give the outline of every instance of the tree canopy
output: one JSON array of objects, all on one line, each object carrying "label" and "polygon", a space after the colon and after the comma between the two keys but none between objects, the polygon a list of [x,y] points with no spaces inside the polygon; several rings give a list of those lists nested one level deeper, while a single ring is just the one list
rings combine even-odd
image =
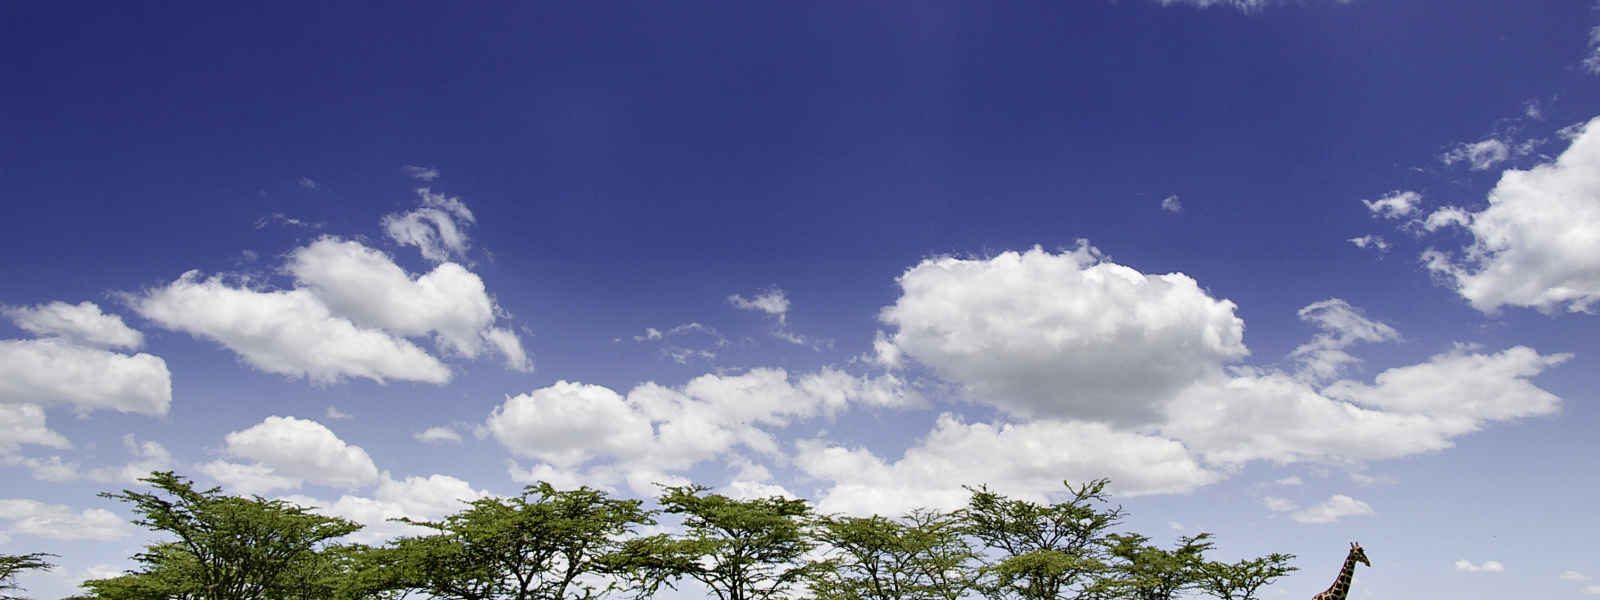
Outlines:
[{"label": "tree canopy", "polygon": [[[437,520],[398,519],[427,531],[372,546],[339,542],[361,526],[280,500],[226,495],[219,488],[201,489],[172,472],[158,472],[143,480],[152,489],[101,494],[130,505],[137,524],[166,535],[132,557],[138,568],[119,576],[85,582],[83,598],[118,600],[398,600],[409,597],[461,600],[597,600],[618,594],[642,599],[691,581],[719,600],[771,600],[802,597],[818,600],[1169,600],[1201,594],[1223,600],[1256,600],[1262,588],[1294,571],[1291,555],[1278,553],[1230,562],[1210,560],[1215,544],[1209,533],[1180,537],[1168,548],[1137,532],[1121,531],[1124,511],[1109,502],[1107,479],[1067,486],[1053,503],[1014,498],[981,486],[972,488],[966,506],[948,511],[921,509],[897,517],[817,514],[806,500],[784,497],[732,498],[698,485],[664,487],[655,508],[588,487],[562,491],[546,483],[525,487],[517,496],[480,498]],[[15,573],[51,567],[46,554],[0,555],[0,600],[15,600]]]}]

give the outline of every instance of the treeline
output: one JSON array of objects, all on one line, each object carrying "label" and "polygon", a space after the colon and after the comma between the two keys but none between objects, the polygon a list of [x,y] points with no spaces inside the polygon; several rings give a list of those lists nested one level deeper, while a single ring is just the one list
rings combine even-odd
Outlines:
[{"label": "treeline", "polygon": [[[1293,571],[1291,555],[1277,554],[1234,562],[1209,561],[1210,534],[1181,537],[1173,547],[1161,547],[1139,533],[1117,532],[1126,514],[1108,503],[1105,479],[1067,488],[1062,502],[1036,503],[973,487],[967,506],[955,511],[920,510],[896,518],[822,515],[804,500],[775,497],[743,500],[710,493],[700,485],[665,487],[655,509],[593,489],[559,490],[547,484],[527,487],[519,496],[478,499],[439,521],[401,520],[423,532],[376,546],[339,542],[361,525],[278,500],[226,495],[220,488],[198,489],[186,478],[164,471],[144,479],[152,489],[101,494],[130,505],[139,525],[169,536],[132,557],[138,567],[121,576],[85,582],[83,599],[132,600],[288,600],[433,598],[467,600],[642,599],[692,581],[719,600],[810,598],[820,600],[951,600],[970,597],[998,600],[1164,600],[1201,595],[1227,600],[1254,599],[1265,585]],[[6,598],[20,569],[0,570],[0,598]],[[6,556],[29,559],[24,568],[48,568],[47,555]]]}]

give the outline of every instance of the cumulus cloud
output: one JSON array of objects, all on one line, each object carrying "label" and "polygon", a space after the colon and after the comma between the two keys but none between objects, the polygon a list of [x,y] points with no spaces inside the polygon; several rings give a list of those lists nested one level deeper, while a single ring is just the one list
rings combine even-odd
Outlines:
[{"label": "cumulus cloud", "polygon": [[1470,170],[1477,171],[1487,170],[1497,164],[1510,158],[1512,152],[1510,147],[1502,140],[1491,138],[1476,142],[1460,144],[1440,156],[1440,160],[1447,165],[1453,165],[1459,163],[1466,164]]},{"label": "cumulus cloud", "polygon": [[424,258],[436,262],[443,262],[456,258],[464,257],[471,243],[464,229],[475,223],[474,215],[459,198],[432,192],[429,188],[419,188],[416,192],[420,200],[420,206],[410,211],[386,215],[382,222],[385,231],[392,240],[401,245],[417,247]]},{"label": "cumulus cloud", "polygon": [[1160,206],[1163,211],[1174,213],[1180,213],[1184,209],[1180,198],[1176,193],[1162,199]]},{"label": "cumulus cloud", "polygon": [[436,168],[413,165],[406,165],[403,169],[407,175],[415,179],[426,182],[430,182],[436,179],[440,176],[440,172]]},{"label": "cumulus cloud", "polygon": [[21,445],[27,444],[59,449],[71,448],[70,440],[47,427],[45,411],[37,405],[25,404],[0,404],[0,460],[17,451]]},{"label": "cumulus cloud", "polygon": [[1336,377],[1346,366],[1360,361],[1345,351],[1354,344],[1392,341],[1400,339],[1398,332],[1389,325],[1368,319],[1358,310],[1343,299],[1332,298],[1307,305],[1297,312],[1302,321],[1315,324],[1321,331],[1308,342],[1294,349],[1289,357],[1299,365],[1299,374],[1314,380],[1324,380]]},{"label": "cumulus cloud", "polygon": [[1568,355],[1542,355],[1527,347],[1516,347],[1494,354],[1469,353],[1461,349],[1435,356],[1423,363],[1386,370],[1378,375],[1373,385],[1344,380],[1320,390],[1305,381],[1282,373],[1258,372],[1201,381],[1184,390],[1170,406],[1167,422],[1159,431],[1186,444],[1213,465],[1237,465],[1259,460],[1283,464],[1303,461],[1336,464],[1346,464],[1388,459],[1451,448],[1453,438],[1477,431],[1490,422],[1550,414],[1559,409],[1559,398],[1531,383],[1528,379],[1568,359]]},{"label": "cumulus cloud", "polygon": [[1324,524],[1333,523],[1346,518],[1368,516],[1375,514],[1371,506],[1364,502],[1345,495],[1334,495],[1324,502],[1293,513],[1290,517],[1297,522],[1311,524]]},{"label": "cumulus cloud", "polygon": [[1461,222],[1474,241],[1458,257],[1432,249],[1422,255],[1427,268],[1447,278],[1472,306],[1489,314],[1504,306],[1531,307],[1550,313],[1562,308],[1574,312],[1590,312],[1600,296],[1600,212],[1600,118],[1591,121],[1556,160],[1525,170],[1506,170],[1488,197],[1489,205],[1479,212],[1440,219],[1440,225]]},{"label": "cumulus cloud", "polygon": [[527,360],[514,333],[493,328],[498,308],[480,278],[460,265],[448,262],[436,266],[432,271],[413,278],[385,254],[356,242],[325,237],[292,252],[285,268],[304,289],[309,289],[333,312],[364,328],[380,329],[403,337],[432,336],[443,350],[474,359],[488,346],[508,358],[514,368],[525,368]]},{"label": "cumulus cloud", "polygon": [[37,404],[63,404],[73,406],[81,412],[103,410],[154,415],[166,414],[171,404],[171,375],[163,358],[143,353],[128,355],[80,345],[61,337],[30,340],[0,340],[0,403]]},{"label": "cumulus cloud", "polygon": [[485,431],[516,456],[541,462],[532,469],[552,478],[583,479],[594,486],[625,482],[641,493],[653,493],[651,484],[703,461],[730,456],[739,447],[763,454],[777,454],[780,446],[769,430],[785,428],[797,419],[834,415],[850,406],[904,407],[921,401],[904,382],[891,376],[856,377],[831,368],[793,378],[783,369],[754,369],[738,375],[708,374],[697,377],[678,389],[645,382],[624,395],[603,386],[566,381],[508,398],[486,419]]},{"label": "cumulus cloud", "polygon": [[96,508],[74,511],[70,506],[49,504],[29,499],[0,499],[0,523],[4,524],[3,532],[7,535],[25,535],[60,541],[107,541],[128,536],[131,529],[125,521],[108,510]]},{"label": "cumulus cloud", "polygon": [[170,470],[173,464],[172,455],[164,446],[154,441],[147,440],[141,441],[131,434],[127,434],[122,437],[122,443],[125,449],[133,458],[127,463],[114,467],[96,467],[87,472],[87,478],[95,482],[114,484],[137,484],[141,478],[148,477],[152,472]]},{"label": "cumulus cloud", "polygon": [[354,543],[377,544],[401,535],[414,535],[422,531],[416,527],[392,521],[392,519],[436,520],[461,509],[465,503],[489,496],[488,492],[474,488],[466,481],[446,475],[414,476],[396,480],[386,472],[370,496],[345,495],[333,500],[324,500],[302,495],[287,496],[283,499],[326,515],[345,518],[363,525],[363,529],[347,538]]},{"label": "cumulus cloud", "polygon": [[142,334],[126,325],[120,316],[103,313],[98,305],[86,301],[75,305],[57,301],[28,307],[5,307],[0,310],[23,330],[42,337],[59,337],[82,345],[96,347],[137,349],[144,343]]},{"label": "cumulus cloud", "polygon": [[988,259],[935,258],[924,260],[898,278],[903,294],[880,314],[881,321],[895,328],[888,340],[903,355],[932,368],[942,378],[961,385],[970,399],[998,407],[1014,415],[1107,420],[1122,423],[1148,422],[1160,417],[1160,405],[1184,386],[1247,354],[1243,341],[1243,321],[1234,315],[1234,303],[1214,298],[1181,272],[1152,276],[1103,259],[1098,251],[1082,241],[1074,252],[1050,253],[1037,247],[1025,252],[1006,252]]},{"label": "cumulus cloud", "polygon": [[333,383],[352,376],[383,382],[391,379],[445,384],[452,376],[448,367],[411,342],[378,329],[360,327],[347,318],[334,314],[327,304],[309,289],[262,291],[230,285],[217,276],[202,279],[198,271],[189,271],[166,286],[152,289],[132,299],[133,308],[144,317],[165,328],[183,332],[220,343],[260,370],[291,377],[304,377],[318,383]]},{"label": "cumulus cloud", "polygon": [[458,444],[463,441],[461,435],[452,428],[441,426],[433,426],[426,429],[413,435],[414,439],[423,443],[436,444],[453,443]]},{"label": "cumulus cloud", "polygon": [[224,453],[231,458],[252,461],[245,464],[217,461],[204,466],[203,471],[229,488],[242,493],[264,493],[276,489],[297,488],[304,482],[349,489],[378,481],[378,469],[366,451],[358,446],[348,444],[319,422],[291,417],[270,416],[255,426],[228,434],[225,439]]},{"label": "cumulus cloud", "polygon": [[1503,572],[1505,569],[1503,564],[1497,561],[1490,560],[1479,564],[1475,564],[1467,560],[1463,559],[1455,561],[1454,566],[1457,571],[1477,573],[1494,573]]},{"label": "cumulus cloud", "polygon": [[962,485],[986,485],[998,492],[1030,500],[1045,501],[1047,496],[1063,491],[1062,480],[1080,482],[1108,476],[1116,494],[1129,496],[1184,492],[1219,480],[1219,475],[1199,465],[1178,442],[1158,437],[1116,430],[1104,424],[1047,420],[1016,424],[967,423],[955,416],[944,413],[927,436],[894,462],[883,460],[866,449],[841,447],[816,440],[799,441],[795,463],[804,473],[830,483],[818,499],[818,508],[826,512],[896,514],[918,507],[952,509],[964,504],[969,494]]},{"label": "cumulus cloud", "polygon": [[775,337],[797,345],[808,346],[818,349],[831,345],[831,341],[812,339],[791,330],[788,325],[787,317],[790,307],[790,302],[783,290],[773,287],[748,297],[738,294],[728,296],[729,303],[738,309],[764,313],[775,318],[776,326],[772,333]]},{"label": "cumulus cloud", "polygon": [[1422,198],[1421,194],[1413,191],[1397,190],[1375,200],[1362,200],[1362,202],[1373,215],[1387,219],[1397,219],[1409,216],[1417,212]]},{"label": "cumulus cloud", "polygon": [[1381,236],[1370,234],[1347,239],[1347,241],[1359,248],[1364,249],[1374,249],[1380,252],[1387,252],[1390,248],[1390,244]]}]

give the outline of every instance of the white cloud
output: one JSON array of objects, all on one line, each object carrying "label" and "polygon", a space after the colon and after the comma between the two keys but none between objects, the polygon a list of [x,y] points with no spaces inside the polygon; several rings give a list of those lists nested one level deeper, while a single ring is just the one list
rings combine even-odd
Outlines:
[{"label": "white cloud", "polygon": [[51,456],[43,458],[25,457],[26,456],[0,454],[0,465],[13,466],[19,466],[28,469],[34,479],[55,483],[74,481],[81,476],[79,464],[72,462],[67,462],[60,456]]},{"label": "white cloud", "polygon": [[1489,206],[1472,215],[1466,227],[1474,240],[1459,259],[1432,249],[1423,256],[1428,268],[1451,279],[1459,293],[1480,311],[1490,313],[1503,306],[1533,307],[1549,313],[1563,307],[1572,312],[1590,312],[1594,303],[1600,300],[1600,208],[1600,118],[1592,120],[1557,160],[1525,170],[1507,169],[1489,195]]},{"label": "white cloud", "polygon": [[1213,298],[1189,276],[1178,273],[1151,276],[1101,258],[1099,252],[1082,240],[1075,251],[1056,254],[1034,248],[1025,252],[1007,252],[988,259],[932,258],[923,261],[898,278],[903,293],[894,305],[882,310],[881,321],[896,328],[889,340],[906,356],[928,366],[945,379],[962,385],[970,399],[996,406],[1014,415],[1104,419],[1127,423],[1150,421],[1160,416],[1159,405],[1184,386],[1247,354],[1243,341],[1243,321],[1234,315],[1234,303]]},{"label": "white cloud", "polygon": [[39,406],[28,404],[0,404],[0,457],[4,457],[18,450],[21,445],[26,444],[59,449],[71,448],[71,442],[58,433],[48,428],[45,413]]},{"label": "white cloud", "polygon": [[119,315],[104,314],[98,305],[86,301],[75,305],[57,301],[30,307],[3,307],[3,312],[21,328],[37,336],[60,337],[82,345],[107,348],[119,348],[136,349],[144,344],[142,334],[126,325]]},{"label": "white cloud", "polygon": [[320,186],[316,181],[308,177],[301,177],[296,181],[301,188],[313,190],[318,189]]},{"label": "white cloud", "polygon": [[1321,331],[1308,342],[1294,349],[1289,356],[1299,365],[1299,374],[1316,382],[1337,377],[1345,367],[1359,361],[1345,350],[1358,343],[1374,343],[1399,340],[1400,334],[1389,325],[1367,319],[1361,312],[1343,299],[1332,298],[1313,303],[1300,309],[1297,314],[1302,321],[1315,324]]},{"label": "white cloud", "polygon": [[896,514],[918,507],[949,509],[962,505],[969,495],[962,485],[985,485],[1004,494],[1039,501],[1064,490],[1062,480],[1081,482],[1108,476],[1115,494],[1128,496],[1185,492],[1221,479],[1219,475],[1200,466],[1178,442],[1152,436],[1119,431],[1100,423],[1045,421],[998,425],[967,422],[945,413],[926,437],[891,463],[865,449],[834,446],[815,439],[799,441],[795,464],[807,474],[830,484],[817,500],[819,510],[830,512]]},{"label": "white cloud", "polygon": [[1342,380],[1321,391],[1304,381],[1279,373],[1250,373],[1200,382],[1183,391],[1169,409],[1168,422],[1159,429],[1198,452],[1211,464],[1236,465],[1260,459],[1282,464],[1304,461],[1337,464],[1382,460],[1440,450],[1453,446],[1452,439],[1478,430],[1490,422],[1546,414],[1556,411],[1560,400],[1527,380],[1566,359],[1566,355],[1541,355],[1529,348],[1515,347],[1497,354],[1470,354],[1459,350],[1433,357],[1425,363],[1387,370],[1379,374],[1374,385]]},{"label": "white cloud", "polygon": [[1588,581],[1590,578],[1586,575],[1580,572],[1572,570],[1568,570],[1561,573],[1559,577],[1565,581],[1570,581],[1579,582]]},{"label": "white cloud", "polygon": [[1269,511],[1276,512],[1288,512],[1296,510],[1298,506],[1294,501],[1279,497],[1268,496],[1261,499],[1263,504]]},{"label": "white cloud", "polygon": [[1390,244],[1381,236],[1370,234],[1352,238],[1347,240],[1358,248],[1365,249],[1371,248],[1383,252],[1387,252],[1390,248]]},{"label": "white cloud", "polygon": [[490,328],[481,333],[482,338],[503,357],[506,368],[517,371],[528,372],[533,369],[533,363],[522,346],[521,342],[514,332],[503,328]]},{"label": "white cloud", "polygon": [[786,321],[786,317],[790,304],[783,289],[771,288],[747,298],[739,294],[734,294],[727,297],[730,304],[742,310],[748,310],[762,312],[775,317],[781,322]]},{"label": "white cloud", "polygon": [[0,403],[69,404],[83,412],[100,409],[155,415],[167,414],[171,401],[171,377],[163,358],[143,353],[128,355],[78,345],[62,339],[47,338],[34,340],[0,340]]},{"label": "white cloud", "polygon": [[415,535],[425,530],[390,520],[400,518],[409,518],[417,520],[435,520],[461,509],[464,503],[490,496],[487,492],[472,488],[466,481],[446,475],[415,476],[397,480],[385,473],[371,496],[344,495],[335,500],[328,501],[301,495],[287,496],[283,499],[295,504],[312,508],[322,514],[349,519],[363,525],[363,529],[348,537],[349,542],[377,544],[401,535]]},{"label": "white cloud", "polygon": [[796,419],[833,415],[851,406],[904,407],[920,402],[920,398],[901,381],[891,376],[857,377],[833,369],[792,377],[782,369],[754,369],[738,375],[707,374],[697,377],[678,389],[645,382],[624,395],[603,386],[564,381],[507,399],[489,415],[484,427],[488,434],[514,454],[542,462],[517,477],[526,480],[555,477],[599,486],[625,482],[641,493],[654,493],[651,483],[706,460],[731,457],[738,447],[769,455],[779,452],[779,445],[769,430],[786,427]]},{"label": "white cloud", "polygon": [[618,393],[603,386],[561,381],[550,386],[509,398],[492,412],[487,421],[487,427],[496,440],[517,455],[568,467],[582,463],[599,454],[630,454],[652,442],[653,434],[649,418],[638,412]]},{"label": "white cloud", "polygon": [[1457,571],[1479,573],[1477,572],[1494,573],[1503,572],[1505,569],[1503,564],[1497,561],[1490,560],[1479,564],[1474,564],[1467,560],[1464,559],[1455,561],[1454,565]]},{"label": "white cloud", "polygon": [[788,328],[787,314],[790,308],[790,302],[783,290],[773,287],[747,298],[739,294],[728,295],[729,303],[739,309],[764,313],[775,318],[776,326],[772,333],[774,337],[796,345],[809,346],[816,350],[832,345],[831,340],[818,340],[796,333]]},{"label": "white cloud", "polygon": [[436,262],[443,262],[456,258],[464,257],[470,245],[470,241],[464,229],[476,222],[474,215],[458,197],[448,197],[442,194],[434,193],[428,188],[420,188],[416,190],[422,206],[407,212],[386,215],[381,222],[388,236],[399,245],[417,247],[424,258]]},{"label": "white cloud", "polygon": [[1297,522],[1311,524],[1323,524],[1332,523],[1345,518],[1367,516],[1375,514],[1371,506],[1364,502],[1345,495],[1334,495],[1322,503],[1293,513],[1290,517]]},{"label": "white cloud", "polygon": [[125,434],[122,439],[123,447],[134,457],[130,462],[118,467],[97,467],[88,471],[87,476],[90,480],[103,483],[130,484],[137,484],[141,478],[148,477],[152,472],[168,470],[173,466],[172,456],[166,448],[157,442],[147,440],[141,442],[133,434]]},{"label": "white cloud", "polygon": [[353,418],[353,416],[339,409],[336,406],[330,405],[325,409],[325,418],[332,420],[348,420]]},{"label": "white cloud", "polygon": [[1471,213],[1458,207],[1446,206],[1436,210],[1428,215],[1422,224],[1424,231],[1431,232],[1448,227],[1464,227],[1470,225],[1472,218]]},{"label": "white cloud", "polygon": [[1156,0],[1164,6],[1179,5],[1187,5],[1201,8],[1220,7],[1233,8],[1248,12],[1258,10],[1270,4],[1273,0]]},{"label": "white cloud", "polygon": [[335,313],[362,327],[381,329],[405,337],[432,335],[444,350],[470,358],[478,357],[487,342],[518,366],[528,361],[515,335],[506,330],[492,328],[498,309],[479,277],[458,264],[448,262],[438,265],[430,272],[413,278],[383,253],[356,242],[325,237],[291,253],[286,268],[304,288],[311,290]]},{"label": "white cloud", "polygon": [[0,532],[9,535],[28,535],[52,540],[73,541],[107,541],[126,537],[131,532],[128,524],[115,514],[105,509],[93,508],[75,512],[69,506],[49,504],[29,499],[0,499],[0,522],[6,525]]},{"label": "white cloud", "polygon": [[1492,138],[1477,142],[1460,144],[1439,157],[1445,165],[1453,165],[1457,163],[1465,163],[1472,171],[1481,171],[1486,170],[1510,158],[1511,154],[1511,149],[1506,143],[1498,139]]},{"label": "white cloud", "polygon": [[436,444],[451,443],[460,444],[463,440],[460,434],[451,428],[442,426],[434,426],[426,429],[413,435],[414,439],[423,443]]},{"label": "white cloud", "polygon": [[264,495],[276,490],[297,488],[302,484],[299,480],[277,474],[273,468],[259,463],[249,464],[239,463],[222,460],[215,460],[198,466],[201,472],[215,480],[229,493],[243,495]]},{"label": "white cloud", "polygon": [[1174,213],[1180,213],[1184,209],[1180,198],[1176,193],[1162,199],[1160,206],[1163,211]]},{"label": "white cloud", "polygon": [[1589,595],[1593,595],[1600,596],[1600,585],[1588,585],[1583,588],[1584,593]]},{"label": "white cloud", "polygon": [[1388,219],[1396,219],[1412,215],[1417,212],[1422,198],[1421,194],[1414,191],[1408,191],[1396,190],[1376,200],[1362,200],[1362,202],[1373,215]]},{"label": "white cloud", "polygon": [[445,365],[412,343],[383,331],[356,326],[351,320],[334,314],[311,290],[261,291],[227,285],[220,277],[201,279],[198,271],[190,271],[168,285],[148,291],[132,300],[135,310],[160,326],[216,341],[240,355],[246,362],[263,371],[294,377],[305,377],[317,383],[332,383],[348,377],[360,377],[382,382],[392,379],[445,384],[450,378],[450,371]]},{"label": "white cloud", "polygon": [[230,433],[226,436],[224,452],[232,458],[253,461],[250,465],[216,462],[206,466],[206,473],[242,493],[259,493],[281,488],[296,488],[305,482],[349,489],[378,481],[378,470],[369,455],[361,447],[348,444],[319,422],[291,417],[272,416],[247,429]]},{"label": "white cloud", "polygon": [[411,165],[406,165],[403,169],[407,174],[415,179],[426,182],[430,182],[436,179],[440,176],[440,172],[436,168]]}]

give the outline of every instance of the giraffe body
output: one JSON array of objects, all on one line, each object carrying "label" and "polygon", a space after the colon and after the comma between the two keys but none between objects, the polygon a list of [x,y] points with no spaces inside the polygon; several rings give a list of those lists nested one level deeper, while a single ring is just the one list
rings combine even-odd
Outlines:
[{"label": "giraffe body", "polygon": [[1359,544],[1352,542],[1351,548],[1335,581],[1328,589],[1314,596],[1312,600],[1346,600],[1352,581],[1356,563],[1360,562],[1370,567],[1371,565],[1366,556],[1364,550]]}]

